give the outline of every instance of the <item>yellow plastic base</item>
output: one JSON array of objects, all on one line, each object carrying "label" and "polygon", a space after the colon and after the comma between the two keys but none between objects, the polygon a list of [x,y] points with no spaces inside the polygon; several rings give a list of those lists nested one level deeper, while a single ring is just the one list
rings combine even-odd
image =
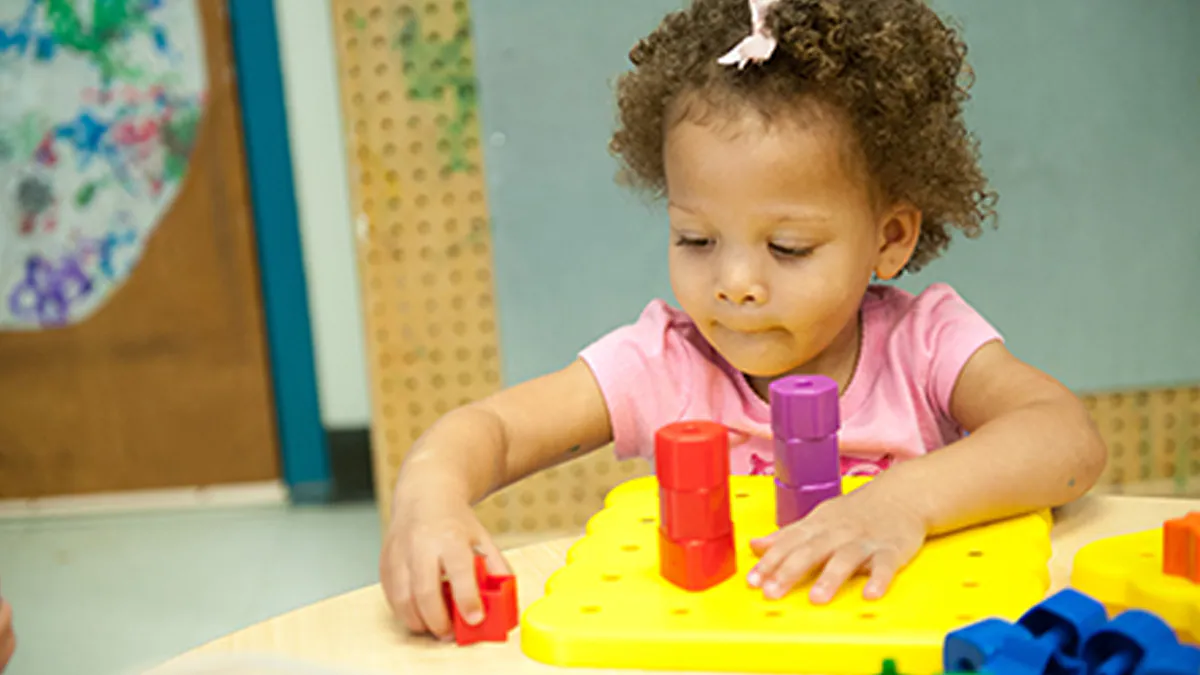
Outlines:
[{"label": "yellow plastic base", "polygon": [[1100,540],[1087,545],[1079,551],[1074,560],[1071,583],[1074,588],[1095,598],[1115,611],[1127,609],[1141,609],[1158,615],[1176,630],[1184,641],[1200,642],[1200,585],[1185,579],[1163,574],[1163,535],[1161,527],[1152,530]]},{"label": "yellow plastic base", "polygon": [[[653,477],[634,479],[609,493],[605,508],[589,522],[586,535],[568,553],[566,566],[548,580],[545,596],[527,609],[521,623],[521,647],[531,659],[556,666],[723,672],[803,672],[833,675],[874,675],[888,657],[907,675],[942,673],[942,645],[947,632],[990,616],[1014,620],[1044,598],[1049,587],[1050,519],[1048,512],[1013,519],[930,540],[881,601],[862,600],[863,578],[850,583],[828,606],[811,605],[804,585],[780,601],[767,601],[744,580],[755,560],[747,541],[774,532],[774,487],[772,478],[735,476],[731,480],[733,514],[738,552],[738,570],[734,577],[704,592],[690,593],[667,583],[659,574],[656,532],[658,524],[658,484]],[[847,479],[845,489],[857,489],[866,479]]]}]

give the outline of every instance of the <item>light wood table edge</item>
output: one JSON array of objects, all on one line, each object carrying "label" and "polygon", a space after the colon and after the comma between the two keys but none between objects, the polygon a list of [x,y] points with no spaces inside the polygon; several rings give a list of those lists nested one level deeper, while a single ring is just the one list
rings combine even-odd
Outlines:
[{"label": "light wood table edge", "polygon": [[[519,630],[505,644],[480,644],[466,649],[406,634],[402,625],[394,621],[378,583],[300,608],[214,640],[148,671],[146,675],[281,675],[285,673],[308,673],[312,675],[360,675],[391,673],[502,672],[506,674],[619,672],[628,675],[633,671],[564,670],[535,663],[520,651]],[[1164,520],[1200,509],[1200,499],[1117,496],[1093,494],[1055,511],[1052,558],[1050,564],[1052,592],[1069,585],[1071,562],[1078,550],[1094,540],[1159,527]],[[520,605],[523,609],[542,596],[546,579],[563,565],[568,548],[578,539],[570,536],[508,550],[506,556],[519,578]],[[215,660],[211,669],[199,668],[207,656],[246,655],[241,665]],[[292,669],[271,666],[273,657],[297,664]]]}]

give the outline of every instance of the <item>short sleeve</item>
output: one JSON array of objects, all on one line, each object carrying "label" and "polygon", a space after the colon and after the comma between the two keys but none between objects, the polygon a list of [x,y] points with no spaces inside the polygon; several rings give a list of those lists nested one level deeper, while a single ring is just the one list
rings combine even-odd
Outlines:
[{"label": "short sleeve", "polygon": [[933,284],[917,298],[913,311],[918,330],[917,341],[922,344],[928,361],[925,365],[926,379],[930,401],[942,414],[949,418],[950,403],[954,388],[963,369],[972,356],[984,345],[993,341],[1003,341],[1002,335],[976,310],[965,301],[956,291],[946,284]]},{"label": "short sleeve", "polygon": [[652,457],[653,431],[677,418],[687,405],[690,379],[685,374],[696,350],[687,337],[689,323],[684,315],[660,300],[655,300],[646,307],[636,322],[614,330],[583,349],[579,356],[590,369],[602,393],[610,417],[615,454],[622,459],[638,456]]}]

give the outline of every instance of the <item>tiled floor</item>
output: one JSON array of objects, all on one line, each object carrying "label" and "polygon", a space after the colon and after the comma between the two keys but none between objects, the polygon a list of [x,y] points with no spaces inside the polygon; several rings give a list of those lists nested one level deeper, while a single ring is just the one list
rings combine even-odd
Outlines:
[{"label": "tiled floor", "polygon": [[13,606],[20,648],[6,675],[100,675],[133,673],[211,639],[285,611],[377,581],[380,527],[375,504],[324,507],[267,506],[56,518],[0,519],[0,589]]}]

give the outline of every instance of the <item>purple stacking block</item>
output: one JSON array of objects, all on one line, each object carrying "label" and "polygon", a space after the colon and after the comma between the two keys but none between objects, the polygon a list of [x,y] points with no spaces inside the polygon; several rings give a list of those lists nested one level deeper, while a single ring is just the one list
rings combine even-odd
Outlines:
[{"label": "purple stacking block", "polygon": [[822,376],[790,376],[774,381],[769,388],[774,440],[777,526],[782,527],[804,517],[819,504],[842,493],[837,435],[840,425],[838,386],[832,379]]},{"label": "purple stacking block", "polygon": [[775,479],[784,485],[798,488],[809,485],[840,482],[840,465],[838,453],[838,440],[835,434],[818,440],[793,439],[785,440],[776,437],[774,447],[775,462]]},{"label": "purple stacking block", "polygon": [[842,492],[840,480],[833,482],[796,488],[783,484],[776,480],[776,522],[779,527],[795,522],[807,515],[822,502],[840,496]]}]

